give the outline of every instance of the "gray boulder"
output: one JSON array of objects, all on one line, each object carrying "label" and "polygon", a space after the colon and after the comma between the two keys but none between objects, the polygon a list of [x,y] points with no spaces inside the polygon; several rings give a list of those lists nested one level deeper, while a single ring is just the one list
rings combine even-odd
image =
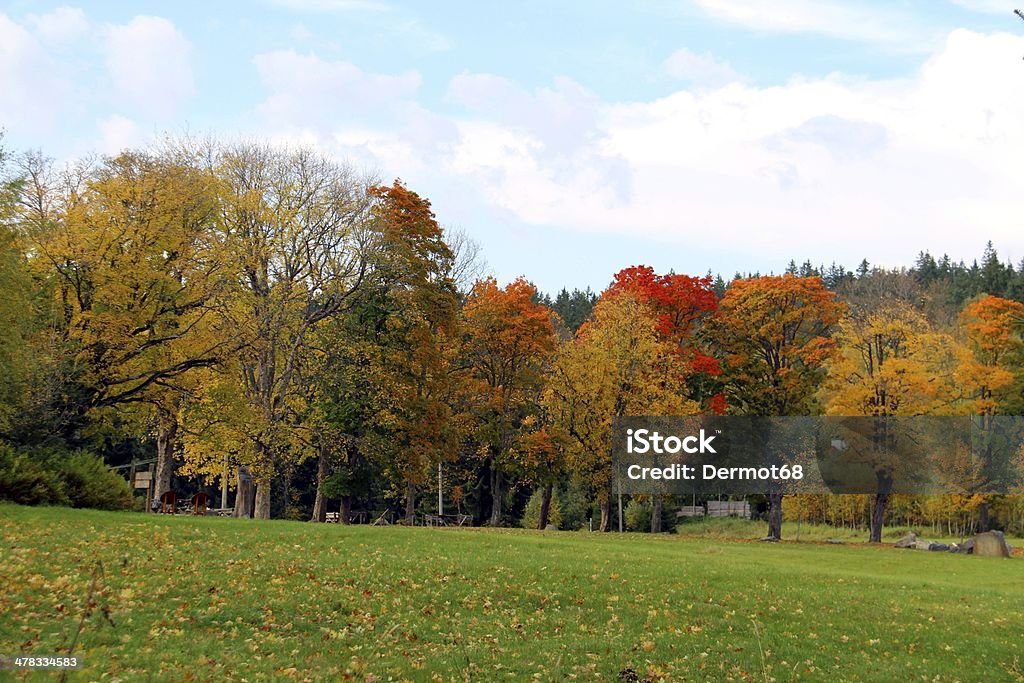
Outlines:
[{"label": "gray boulder", "polygon": [[928,549],[929,551],[940,552],[947,552],[950,550],[950,546],[948,544],[940,543],[930,543]]},{"label": "gray boulder", "polygon": [[1003,533],[999,531],[990,531],[975,535],[974,540],[973,549],[975,555],[991,557],[1001,557],[1006,558],[1010,557],[1010,550],[1005,540]]},{"label": "gray boulder", "polygon": [[906,535],[897,541],[895,545],[896,548],[914,548],[917,541],[917,535],[911,532]]},{"label": "gray boulder", "polygon": [[918,550],[930,550],[932,543],[928,541],[918,539],[912,547]]}]

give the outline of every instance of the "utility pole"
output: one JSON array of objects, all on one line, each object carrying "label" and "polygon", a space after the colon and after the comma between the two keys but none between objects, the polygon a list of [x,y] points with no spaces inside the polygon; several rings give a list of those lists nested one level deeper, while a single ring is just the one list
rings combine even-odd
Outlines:
[{"label": "utility pole", "polygon": [[228,457],[225,453],[224,460],[224,467],[222,476],[221,491],[221,498],[220,509],[227,509],[227,507],[228,474],[229,470]]}]

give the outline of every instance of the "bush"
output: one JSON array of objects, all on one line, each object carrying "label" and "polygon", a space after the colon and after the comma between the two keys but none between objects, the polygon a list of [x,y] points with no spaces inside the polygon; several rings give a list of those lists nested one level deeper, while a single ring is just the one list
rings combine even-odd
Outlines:
[{"label": "bush", "polygon": [[124,478],[107,467],[102,459],[92,454],[84,452],[54,457],[54,468],[65,482],[68,497],[73,507],[92,508],[110,510],[132,509],[132,489]]},{"label": "bush", "polygon": [[650,532],[651,528],[652,505],[648,500],[642,501],[633,497],[627,504],[625,510],[625,520],[626,526],[629,531],[640,532]]},{"label": "bush", "polygon": [[[574,476],[565,489],[556,492],[562,517],[560,528],[568,530],[589,529],[588,519],[595,514],[594,509],[595,504],[584,483]],[[596,515],[600,514],[598,509]]]},{"label": "bush", "polygon": [[64,481],[58,474],[48,469],[28,453],[16,451],[11,445],[0,443],[0,498],[24,505],[70,505],[71,502],[66,493]]},{"label": "bush", "polygon": [[[521,523],[522,527],[528,529],[537,529],[539,521],[543,494],[543,489],[537,489],[531,496],[525,508]],[[561,514],[558,496],[552,495],[551,503],[549,509],[548,524],[560,529],[561,521]]]},{"label": "bush", "polygon": [[59,450],[22,451],[5,444],[0,444],[0,498],[27,505],[65,505],[112,510],[131,509],[133,502],[131,488],[121,476],[107,468],[101,458],[90,453],[70,453]]}]

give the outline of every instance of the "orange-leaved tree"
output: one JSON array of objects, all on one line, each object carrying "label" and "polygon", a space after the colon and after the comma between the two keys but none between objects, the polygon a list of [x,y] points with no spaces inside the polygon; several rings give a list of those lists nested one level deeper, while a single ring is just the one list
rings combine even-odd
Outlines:
[{"label": "orange-leaved tree", "polygon": [[[1024,326],[1024,303],[989,295],[985,295],[967,304],[960,316],[960,322],[973,356],[970,372],[975,381],[974,413],[984,436],[984,470],[982,474],[989,484],[1009,476],[1013,461],[1004,457],[996,457],[996,453],[1005,453],[1006,448],[996,448],[999,437],[995,416],[1020,414],[1020,386],[1019,371],[1024,345],[1022,330]],[[994,496],[982,496],[978,507],[980,531],[987,531],[989,526],[989,506]],[[1001,421],[1005,427],[1015,426],[1016,421]]]},{"label": "orange-leaved tree", "polygon": [[502,288],[492,277],[475,282],[464,308],[464,341],[462,351],[464,361],[470,370],[473,399],[478,422],[477,437],[488,470],[490,494],[492,502],[490,520],[492,526],[501,525],[505,474],[510,465],[510,450],[525,430],[531,430],[536,421],[525,418],[538,412],[537,400],[543,383],[545,368],[556,348],[557,338],[550,310],[536,301],[536,288],[521,277]]},{"label": "orange-leaved tree", "polygon": [[[820,277],[803,277],[788,274],[781,276],[766,276],[737,280],[731,283],[720,303],[718,312],[707,322],[705,328],[709,339],[721,356],[727,401],[733,413],[750,416],[788,416],[811,415],[820,412],[815,396],[824,375],[824,365],[834,351],[835,344],[829,336],[831,329],[839,320],[844,307],[824,285]],[[781,538],[782,493],[770,490],[768,494],[769,506],[768,537]]]}]

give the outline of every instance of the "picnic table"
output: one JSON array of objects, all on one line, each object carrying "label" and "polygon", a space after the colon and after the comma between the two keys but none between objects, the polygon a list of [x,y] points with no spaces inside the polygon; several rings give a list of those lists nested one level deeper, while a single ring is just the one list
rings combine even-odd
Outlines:
[{"label": "picnic table", "polygon": [[452,526],[461,527],[470,523],[472,519],[471,515],[461,514],[446,515],[428,514],[424,514],[424,526]]}]

